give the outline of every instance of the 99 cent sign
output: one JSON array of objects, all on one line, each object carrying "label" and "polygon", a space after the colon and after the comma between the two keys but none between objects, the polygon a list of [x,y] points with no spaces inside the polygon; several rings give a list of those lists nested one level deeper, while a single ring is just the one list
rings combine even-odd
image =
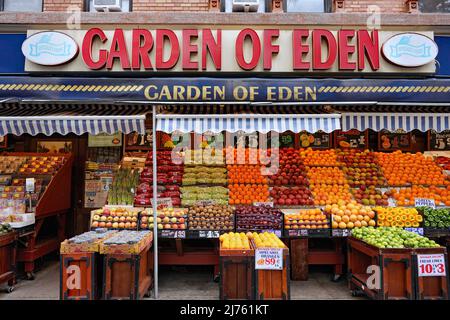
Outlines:
[{"label": "99 cent sign", "polygon": [[275,248],[259,248],[261,249],[256,249],[255,254],[255,270],[283,270],[283,249]]}]

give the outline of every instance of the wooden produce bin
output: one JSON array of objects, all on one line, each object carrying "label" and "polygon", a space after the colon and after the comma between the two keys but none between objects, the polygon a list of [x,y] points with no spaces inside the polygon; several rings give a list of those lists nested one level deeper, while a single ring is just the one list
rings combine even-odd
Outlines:
[{"label": "wooden produce bin", "polygon": [[254,250],[220,249],[220,300],[226,300],[231,299],[235,300],[240,299],[255,300],[254,273]]},{"label": "wooden produce bin", "polygon": [[99,298],[101,293],[101,281],[103,281],[101,263],[102,256],[94,252],[79,252],[75,253],[61,253],[60,258],[60,300],[94,300]]},{"label": "wooden produce bin", "polygon": [[[420,300],[449,300],[449,278],[448,259],[447,250],[444,246],[439,248],[428,248],[414,249],[413,258],[414,269],[415,279],[415,299]],[[419,276],[418,263],[418,255],[425,255],[428,254],[444,254],[444,262],[446,270],[446,276]]]},{"label": "wooden produce bin", "polygon": [[255,270],[255,300],[290,300],[290,272],[289,249],[285,248],[283,251],[283,270]]},{"label": "wooden produce bin", "polygon": [[8,287],[6,291],[11,292],[14,290],[14,286],[16,279],[16,247],[17,233],[13,231],[0,236],[0,284],[7,283]]},{"label": "wooden produce bin", "polygon": [[149,296],[153,281],[153,260],[152,240],[141,249],[139,253],[105,253],[103,265],[104,266],[103,275],[103,299],[108,300],[136,300],[141,299],[145,296]]},{"label": "wooden produce bin", "polygon": [[[375,247],[352,237],[348,237],[348,254],[349,288],[355,296],[359,290],[365,293],[368,297],[378,300],[410,300],[414,299],[414,278],[412,258],[412,249],[384,249]],[[368,288],[367,281],[371,273],[367,273],[367,268],[372,265],[380,267],[380,275],[381,279],[379,288]]]}]

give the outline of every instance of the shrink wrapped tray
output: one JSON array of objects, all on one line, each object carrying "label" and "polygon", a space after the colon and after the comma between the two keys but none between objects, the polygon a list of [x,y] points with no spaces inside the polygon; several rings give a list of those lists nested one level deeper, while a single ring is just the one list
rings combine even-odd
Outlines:
[{"label": "shrink wrapped tray", "polygon": [[66,240],[61,243],[60,249],[60,253],[64,254],[65,253],[88,252],[98,252],[99,250],[100,243],[105,240],[112,236],[119,231],[115,230],[108,230],[99,228],[93,231],[86,232]]},{"label": "shrink wrapped tray", "polygon": [[99,250],[101,254],[139,254],[153,239],[153,235],[151,231],[130,231],[126,230],[117,233],[111,237],[102,242]]},{"label": "shrink wrapped tray", "polygon": [[278,209],[268,206],[240,206],[236,208],[236,228],[239,230],[268,230],[266,229],[277,230],[282,229],[282,222],[283,216],[282,212]]}]

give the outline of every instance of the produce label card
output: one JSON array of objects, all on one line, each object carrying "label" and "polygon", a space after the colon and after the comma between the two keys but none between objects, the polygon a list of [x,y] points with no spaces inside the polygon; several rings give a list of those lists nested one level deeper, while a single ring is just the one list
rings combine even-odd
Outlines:
[{"label": "produce label card", "polygon": [[283,270],[283,249],[277,248],[260,248],[255,250],[255,270]]},{"label": "produce label card", "polygon": [[219,238],[220,234],[220,232],[218,231],[199,231],[199,237],[202,238]]},{"label": "produce label card", "polygon": [[421,207],[425,206],[426,207],[430,207],[434,209],[435,207],[435,203],[434,199],[416,198],[415,199],[415,207]]},{"label": "produce label card", "polygon": [[417,255],[418,267],[418,277],[435,276],[446,276],[446,268],[444,254],[421,254]]},{"label": "produce label card", "polygon": [[405,228],[406,231],[412,232],[422,236],[424,235],[424,229],[422,228]]},{"label": "produce label card", "polygon": [[282,230],[262,230],[269,233],[274,233],[277,237],[281,237],[282,235]]},{"label": "produce label card", "polygon": [[35,192],[35,178],[26,178],[26,192],[32,193]]},{"label": "produce label card", "polygon": [[274,205],[274,203],[272,202],[254,202],[254,204],[252,205],[257,206],[266,206],[273,207]]}]

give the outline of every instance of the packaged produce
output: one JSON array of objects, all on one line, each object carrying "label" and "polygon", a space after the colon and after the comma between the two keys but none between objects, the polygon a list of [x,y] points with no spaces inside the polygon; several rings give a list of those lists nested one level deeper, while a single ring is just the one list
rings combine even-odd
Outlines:
[{"label": "packaged produce", "polygon": [[407,231],[401,228],[393,227],[380,227],[376,228],[370,227],[364,227],[362,228],[357,228],[352,230],[352,236],[378,248],[430,248],[441,247],[436,242],[412,232]]}]

